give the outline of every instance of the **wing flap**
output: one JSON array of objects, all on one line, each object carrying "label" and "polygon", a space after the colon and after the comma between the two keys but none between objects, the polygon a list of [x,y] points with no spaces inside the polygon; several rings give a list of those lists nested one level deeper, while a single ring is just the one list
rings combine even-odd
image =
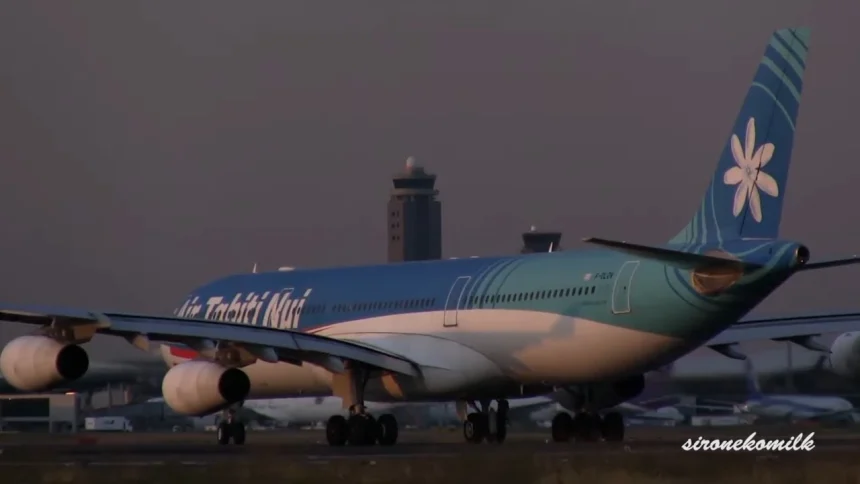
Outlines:
[{"label": "wing flap", "polygon": [[190,341],[221,341],[261,348],[273,348],[281,359],[295,359],[312,362],[318,360],[320,355],[330,356],[361,363],[408,376],[418,376],[419,372],[416,364],[405,357],[364,344],[358,344],[348,341],[291,330],[251,326],[197,319],[152,316],[118,313],[100,313],[74,309],[66,309],[31,306],[1,305],[0,310],[0,320],[43,325],[62,320],[72,324],[94,324],[97,332],[120,336],[132,340],[143,334],[150,340],[186,344]]}]

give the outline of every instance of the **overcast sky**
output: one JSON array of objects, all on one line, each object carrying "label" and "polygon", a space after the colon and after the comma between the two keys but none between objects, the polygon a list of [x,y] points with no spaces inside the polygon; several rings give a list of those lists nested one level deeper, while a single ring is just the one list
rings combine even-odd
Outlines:
[{"label": "overcast sky", "polygon": [[[193,287],[225,273],[284,265],[317,266],[382,262],[386,255],[385,208],[391,177],[410,154],[437,175],[443,204],[444,256],[514,253],[520,246],[519,233],[532,225],[564,231],[563,247],[576,247],[581,237],[596,236],[648,243],[662,243],[683,227],[699,203],[771,31],[801,23],[814,28],[783,224],[783,235],[808,243],[814,257],[860,253],[860,176],[858,123],[860,63],[852,19],[860,18],[860,3],[784,0],[539,1],[365,2],[205,0],[48,3],[10,0],[0,18],[0,222],[1,300],[169,313]],[[763,305],[761,312],[859,307],[856,267],[799,275]]]}]

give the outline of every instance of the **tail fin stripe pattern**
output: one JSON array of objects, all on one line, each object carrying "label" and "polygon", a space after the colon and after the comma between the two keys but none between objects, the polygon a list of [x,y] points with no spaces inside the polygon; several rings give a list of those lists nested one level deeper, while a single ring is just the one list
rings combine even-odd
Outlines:
[{"label": "tail fin stripe pattern", "polygon": [[805,47],[795,44],[802,44],[793,35],[791,36],[780,35],[774,37],[774,41],[772,45],[775,49],[780,50],[780,47],[790,54],[791,57],[800,68],[795,72],[802,73],[806,66],[805,63]]},{"label": "tail fin stripe pattern", "polygon": [[782,103],[780,103],[775,93],[774,93],[766,86],[757,82],[755,82],[751,85],[762,90],[772,99],[774,103],[781,111],[784,115],[792,131],[795,131],[795,125],[792,121],[793,117],[788,111]]},{"label": "tail fin stripe pattern", "polygon": [[779,77],[784,77],[785,82],[791,86],[796,92],[798,87],[802,85],[802,79],[804,68],[796,61],[791,53],[776,41],[773,41],[771,46],[768,47],[764,59],[768,61],[767,65],[772,65],[776,67],[775,71]]},{"label": "tail fin stripe pattern", "polygon": [[790,45],[794,45],[795,41],[802,49],[802,51],[797,53],[802,57],[802,60],[805,64],[806,54],[810,48],[808,46],[809,32],[807,28],[804,37],[798,36],[797,29],[788,29],[788,33],[790,34],[790,39],[788,38],[783,30],[778,31],[781,37],[785,38],[787,43]]},{"label": "tail fin stripe pattern", "polygon": [[668,243],[683,246],[684,250],[721,247],[724,242],[742,239],[774,239],[778,237],[796,127],[799,112],[810,32],[808,28],[780,29],[771,35],[742,105],[727,139],[710,183],[698,209],[687,225]]},{"label": "tail fin stripe pattern", "polygon": [[800,84],[799,78],[795,80],[789,74],[790,70],[780,66],[770,58],[766,57],[761,61],[764,66],[768,67],[770,74],[764,74],[768,76],[771,74],[779,78],[783,85],[787,87],[797,103],[800,101],[800,94],[798,90],[795,86]]}]

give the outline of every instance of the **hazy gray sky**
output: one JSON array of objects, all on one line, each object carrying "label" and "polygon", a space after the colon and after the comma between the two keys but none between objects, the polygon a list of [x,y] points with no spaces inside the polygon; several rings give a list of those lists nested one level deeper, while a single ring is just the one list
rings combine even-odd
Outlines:
[{"label": "hazy gray sky", "polygon": [[[598,236],[650,243],[664,242],[684,226],[699,202],[772,29],[803,23],[814,28],[783,225],[783,235],[807,242],[814,257],[860,252],[860,190],[858,122],[860,63],[851,19],[860,17],[860,4],[788,0],[657,1],[520,1],[394,2],[227,1],[42,3],[22,1],[6,4],[0,22],[0,147],[3,163],[0,197],[2,300],[169,313],[192,287],[225,273],[284,265],[313,266],[378,262],[385,260],[385,206],[391,178],[410,154],[440,177],[445,256],[512,253],[520,247],[519,233],[531,224],[564,231],[564,247],[575,247],[582,236]],[[857,267],[800,275],[763,305],[762,312],[857,306]]]}]

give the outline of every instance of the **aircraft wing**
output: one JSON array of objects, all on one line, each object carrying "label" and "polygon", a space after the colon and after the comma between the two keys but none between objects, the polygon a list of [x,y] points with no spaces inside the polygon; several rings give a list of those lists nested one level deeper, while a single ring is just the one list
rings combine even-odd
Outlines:
[{"label": "aircraft wing", "polygon": [[146,350],[150,341],[157,341],[183,344],[201,352],[204,356],[217,345],[234,347],[264,361],[306,361],[325,365],[328,369],[338,372],[344,370],[344,361],[350,361],[408,376],[419,376],[419,366],[405,357],[367,345],[286,329],[279,329],[197,319],[91,311],[40,306],[12,305],[0,304],[0,320],[39,325],[42,331],[65,328],[68,338],[77,343],[87,342],[95,332],[123,337],[139,348]]},{"label": "aircraft wing", "polygon": [[708,341],[705,345],[725,356],[737,359],[745,359],[745,356],[732,346],[745,341],[760,340],[790,341],[812,351],[829,352],[829,348],[815,341],[814,338],[825,333],[840,333],[860,330],[860,312],[844,312],[842,313],[816,314],[802,314],[764,318],[744,318]]}]

